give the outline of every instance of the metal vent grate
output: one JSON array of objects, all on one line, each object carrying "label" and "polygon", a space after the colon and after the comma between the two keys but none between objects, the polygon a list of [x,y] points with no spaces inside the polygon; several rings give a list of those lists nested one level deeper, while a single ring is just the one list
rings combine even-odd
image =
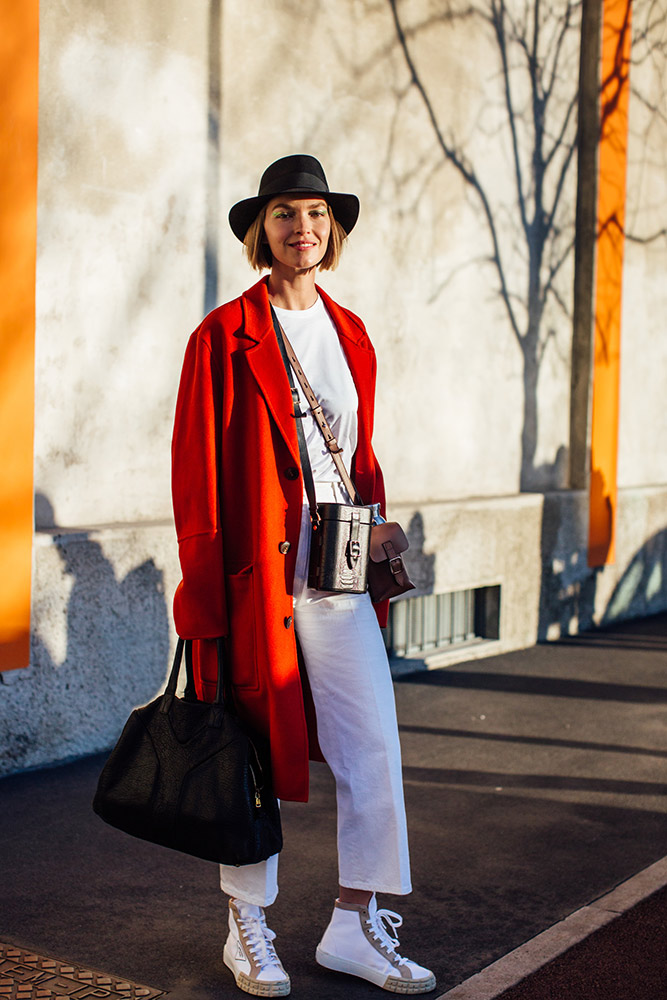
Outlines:
[{"label": "metal vent grate", "polygon": [[500,586],[493,586],[458,591],[449,593],[422,595],[394,601],[390,606],[389,620],[385,635],[385,640],[390,656],[405,657],[452,645],[470,642],[476,639],[498,638],[500,595]]}]

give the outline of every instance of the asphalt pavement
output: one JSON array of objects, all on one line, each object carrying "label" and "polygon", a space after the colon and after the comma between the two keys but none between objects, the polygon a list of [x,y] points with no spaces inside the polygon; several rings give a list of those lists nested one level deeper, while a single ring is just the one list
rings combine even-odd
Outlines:
[{"label": "asphalt pavement", "polygon": [[[381,897],[380,904],[402,913],[401,952],[434,969],[439,984],[433,998],[451,995],[452,1000],[590,1000],[656,1000],[667,995],[666,895],[667,815],[667,614],[531,649],[401,677],[396,686],[415,889],[410,897]],[[0,941],[27,966],[44,956],[59,961],[58,970],[80,967],[108,974],[104,982],[140,984],[146,997],[162,990],[175,1000],[241,997],[222,961],[226,908],[214,865],[138,841],[104,825],[89,807],[104,754],[56,767],[12,776],[0,780],[0,843],[4,900],[0,910]],[[325,765],[313,764],[311,802],[283,804],[285,846],[281,860],[281,893],[268,914],[279,953],[292,978],[294,1000],[381,997],[376,986],[318,968],[314,961],[315,946],[327,922],[336,890],[334,788]],[[8,961],[0,961],[0,994],[28,998],[28,992],[11,987]],[[63,988],[72,997],[116,995],[110,987],[87,993]]]}]

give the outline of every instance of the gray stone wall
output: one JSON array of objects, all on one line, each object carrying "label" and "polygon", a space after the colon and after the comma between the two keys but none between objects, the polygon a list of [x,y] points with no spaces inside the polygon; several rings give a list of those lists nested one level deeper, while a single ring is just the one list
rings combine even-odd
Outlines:
[{"label": "gray stone wall", "polygon": [[187,335],[200,320],[204,302],[207,141],[207,5],[160,2],[75,1],[41,5],[37,299],[35,471],[38,527],[68,527],[148,521],[170,517],[169,482],[169,441],[179,367]]},{"label": "gray stone wall", "polygon": [[0,674],[0,773],[59,761],[109,747],[116,739],[131,709],[154,698],[164,683],[174,636],[170,621],[171,596],[179,578],[174,534],[172,526],[127,525],[103,529],[38,532],[35,537],[33,579],[33,631],[30,667]]}]

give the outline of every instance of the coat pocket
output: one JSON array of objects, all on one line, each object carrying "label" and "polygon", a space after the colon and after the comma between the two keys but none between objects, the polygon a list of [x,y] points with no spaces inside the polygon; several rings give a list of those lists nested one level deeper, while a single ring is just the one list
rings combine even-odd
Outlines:
[{"label": "coat pocket", "polygon": [[229,644],[231,663],[231,678],[234,687],[258,689],[259,683],[256,655],[254,594],[253,579],[253,568],[249,567],[241,572],[225,577],[229,619]]}]

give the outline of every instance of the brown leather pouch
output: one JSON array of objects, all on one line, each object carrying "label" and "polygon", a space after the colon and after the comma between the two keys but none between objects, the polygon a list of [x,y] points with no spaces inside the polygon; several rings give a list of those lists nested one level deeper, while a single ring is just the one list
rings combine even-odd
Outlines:
[{"label": "brown leather pouch", "polygon": [[370,558],[367,575],[368,587],[373,603],[377,603],[415,588],[408,575],[401,553],[408,549],[409,542],[399,522],[385,522],[371,526]]}]

